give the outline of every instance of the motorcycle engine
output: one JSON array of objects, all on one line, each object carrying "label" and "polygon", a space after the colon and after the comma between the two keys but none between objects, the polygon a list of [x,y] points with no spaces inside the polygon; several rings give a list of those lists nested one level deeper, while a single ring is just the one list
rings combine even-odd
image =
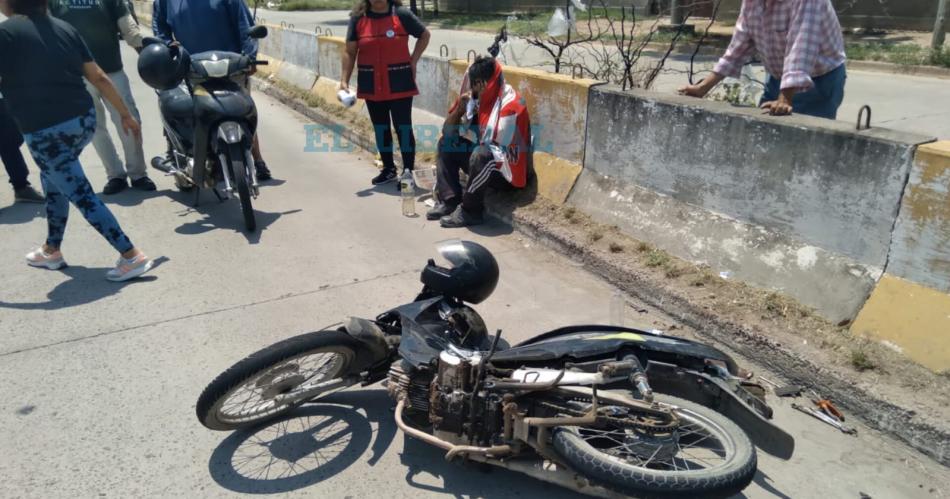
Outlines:
[{"label": "motorcycle engine", "polygon": [[478,393],[473,397],[480,358],[477,353],[466,357],[444,350],[438,358],[436,372],[426,368],[412,368],[402,361],[394,363],[390,369],[389,388],[391,395],[397,399],[400,393],[406,393],[408,408],[411,414],[418,416],[425,414],[435,433],[440,434],[445,438],[466,436],[466,440],[486,444],[490,443],[493,436],[499,434],[503,425],[501,397],[495,394]]}]

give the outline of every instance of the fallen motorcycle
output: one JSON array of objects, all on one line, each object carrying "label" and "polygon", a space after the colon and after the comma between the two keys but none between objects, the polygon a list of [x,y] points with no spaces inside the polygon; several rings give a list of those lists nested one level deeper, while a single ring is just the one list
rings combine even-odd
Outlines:
[{"label": "fallen motorcycle", "polygon": [[255,353],[231,367],[208,386],[197,401],[197,416],[203,425],[214,430],[233,430],[273,419],[299,405],[353,385],[368,385],[383,380],[395,403],[395,424],[408,435],[446,450],[446,459],[466,459],[503,467],[591,495],[606,497],[728,497],[746,488],[757,471],[756,447],[786,460],[793,453],[794,439],[768,421],[773,413],[764,400],[765,390],[721,351],[696,342],[632,328],[588,325],[559,328],[509,348],[500,344],[501,332],[490,336],[481,317],[468,305],[484,301],[496,287],[500,270],[486,248],[466,240],[441,243],[438,249],[447,264],[429,260],[422,274],[423,290],[413,302],[384,312],[373,320],[353,318],[337,329],[310,333],[287,339]]}]

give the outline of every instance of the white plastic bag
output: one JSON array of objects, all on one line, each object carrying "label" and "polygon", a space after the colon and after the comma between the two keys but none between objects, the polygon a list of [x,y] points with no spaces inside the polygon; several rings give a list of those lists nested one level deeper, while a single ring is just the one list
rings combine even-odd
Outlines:
[{"label": "white plastic bag", "polygon": [[547,34],[552,37],[556,37],[565,36],[573,27],[572,20],[564,12],[561,8],[557,8],[552,16],[547,29]]}]

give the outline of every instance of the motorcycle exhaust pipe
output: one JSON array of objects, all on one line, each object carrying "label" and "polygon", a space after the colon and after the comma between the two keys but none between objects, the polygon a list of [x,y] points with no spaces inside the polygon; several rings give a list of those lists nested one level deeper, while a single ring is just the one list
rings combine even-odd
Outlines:
[{"label": "motorcycle exhaust pipe", "polygon": [[405,423],[402,416],[405,405],[405,396],[401,396],[395,409],[395,420],[397,427],[405,433],[429,444],[443,449],[448,451],[445,458],[448,462],[460,455],[475,454],[494,457],[500,457],[511,453],[512,449],[509,445],[505,445],[490,447],[484,447],[460,445],[453,444],[432,435],[411,427]]}]

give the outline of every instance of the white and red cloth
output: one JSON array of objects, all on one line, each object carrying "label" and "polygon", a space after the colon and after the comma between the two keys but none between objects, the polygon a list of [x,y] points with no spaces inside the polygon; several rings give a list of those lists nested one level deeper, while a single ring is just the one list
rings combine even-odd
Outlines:
[{"label": "white and red cloth", "polygon": [[[525,186],[527,179],[528,157],[530,150],[530,120],[525,101],[512,86],[506,83],[503,76],[501,64],[496,61],[494,74],[486,87],[478,97],[478,109],[472,109],[472,122],[477,124],[480,137],[465,137],[474,142],[487,146],[493,154],[494,160],[491,166],[499,171],[512,186],[520,188]],[[466,70],[460,90],[460,95],[470,91],[469,75]],[[454,111],[459,104],[458,98],[449,111]],[[468,128],[463,126],[462,136],[467,135]]]},{"label": "white and red cloth", "polygon": [[743,0],[741,9],[732,40],[726,52],[715,67],[714,72],[723,76],[738,77],[744,64],[757,52],[765,68],[770,75],[781,81],[781,89],[793,88],[803,91],[811,89],[814,85],[812,78],[821,76],[839,67],[846,60],[844,43],[840,24],[833,6],[830,0]]}]

